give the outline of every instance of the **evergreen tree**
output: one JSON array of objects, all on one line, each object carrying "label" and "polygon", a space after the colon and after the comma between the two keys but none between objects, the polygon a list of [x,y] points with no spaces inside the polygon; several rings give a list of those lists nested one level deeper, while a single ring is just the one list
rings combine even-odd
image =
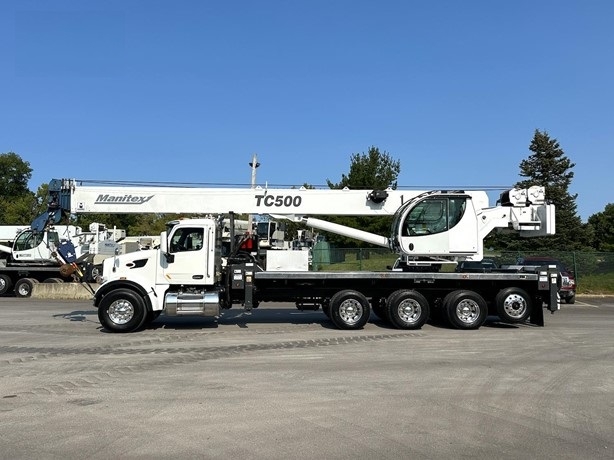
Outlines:
[{"label": "evergreen tree", "polygon": [[521,238],[516,235],[506,235],[488,239],[487,245],[493,245],[501,249],[524,251],[542,251],[555,250],[568,251],[584,249],[590,245],[590,233],[577,214],[576,194],[570,194],[569,188],[574,175],[572,170],[575,165],[565,154],[557,140],[550,137],[547,132],[536,130],[529,149],[532,153],[520,163],[520,176],[527,178],[516,183],[515,188],[527,188],[534,185],[545,186],[546,200],[555,205],[556,223],[556,234],[552,236],[533,238]]}]

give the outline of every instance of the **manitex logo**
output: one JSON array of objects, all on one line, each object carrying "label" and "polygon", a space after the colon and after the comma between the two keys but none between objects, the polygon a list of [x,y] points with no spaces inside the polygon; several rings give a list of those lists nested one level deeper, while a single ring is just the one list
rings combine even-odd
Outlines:
[{"label": "manitex logo", "polygon": [[100,194],[97,198],[94,203],[97,204],[113,203],[115,204],[138,205],[145,203],[152,199],[154,195],[146,196],[141,196],[129,194],[123,195],[118,195]]}]

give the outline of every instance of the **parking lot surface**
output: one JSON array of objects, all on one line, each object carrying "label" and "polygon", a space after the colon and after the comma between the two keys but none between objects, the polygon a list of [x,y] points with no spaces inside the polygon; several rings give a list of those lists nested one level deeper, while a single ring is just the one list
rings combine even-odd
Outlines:
[{"label": "parking lot surface", "polygon": [[112,334],[102,331],[90,301],[0,298],[0,459],[46,459],[173,458],[300,459],[499,458],[613,459],[614,451],[614,299],[580,297],[575,305],[565,305],[554,315],[546,314],[546,327],[503,325],[494,318],[477,331],[459,331],[429,323],[419,331],[397,331],[374,319],[359,331],[337,331],[321,312],[301,312],[290,306],[263,306],[249,315],[233,308],[218,320],[159,317],[149,328],[133,334]]}]

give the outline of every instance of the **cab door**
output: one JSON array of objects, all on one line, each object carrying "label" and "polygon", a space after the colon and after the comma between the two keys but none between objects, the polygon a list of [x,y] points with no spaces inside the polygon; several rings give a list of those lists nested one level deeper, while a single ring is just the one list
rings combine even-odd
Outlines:
[{"label": "cab door", "polygon": [[172,262],[163,265],[163,274],[168,283],[175,285],[204,285],[213,284],[214,280],[214,254],[212,250],[215,229],[211,226],[176,226],[169,238],[168,251],[172,258]]}]

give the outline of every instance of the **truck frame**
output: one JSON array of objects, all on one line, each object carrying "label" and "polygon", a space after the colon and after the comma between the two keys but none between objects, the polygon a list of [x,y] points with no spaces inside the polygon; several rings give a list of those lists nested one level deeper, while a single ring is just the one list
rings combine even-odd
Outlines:
[{"label": "truck frame", "polygon": [[[397,329],[419,329],[431,317],[442,317],[450,326],[460,329],[477,329],[491,313],[508,323],[529,322],[544,326],[543,307],[553,312],[560,308],[558,293],[559,273],[551,266],[529,271],[477,273],[415,272],[406,271],[314,272],[302,270],[266,269],[243,244],[222,257],[222,216],[236,213],[269,214],[277,218],[288,218],[327,231],[331,231],[389,248],[404,258],[405,262],[429,260],[444,264],[460,260],[481,260],[483,251],[483,238],[494,229],[517,232],[527,237],[554,234],[554,207],[546,202],[543,188],[513,189],[502,194],[496,206],[490,208],[485,192],[463,191],[328,190],[284,189],[219,189],[201,188],[175,189],[166,187],[88,186],[79,181],[62,179],[50,182],[49,210],[32,224],[37,228],[60,220],[65,212],[154,212],[215,213],[218,217],[213,216],[175,221],[161,235],[158,249],[120,255],[104,260],[102,282],[93,298],[101,325],[111,332],[130,332],[138,330],[164,312],[170,316],[203,316],[217,318],[227,309],[239,304],[249,311],[266,302],[294,302],[299,309],[321,309],[337,328],[360,329],[367,323],[372,312]],[[307,214],[386,215],[394,217],[390,236],[386,237],[308,217]],[[253,236],[245,235],[245,243]]]}]

